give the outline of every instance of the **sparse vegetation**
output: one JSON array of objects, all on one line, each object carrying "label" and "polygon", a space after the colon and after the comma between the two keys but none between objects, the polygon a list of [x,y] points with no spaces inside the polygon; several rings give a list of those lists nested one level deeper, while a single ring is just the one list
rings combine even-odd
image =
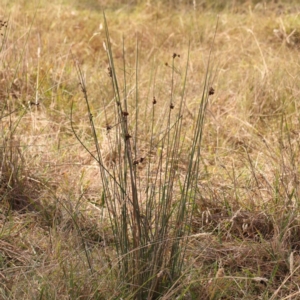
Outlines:
[{"label": "sparse vegetation", "polygon": [[300,276],[299,162],[299,92],[300,6],[289,2],[232,1],[223,6],[217,1],[136,1],[129,4],[125,1],[40,1],[36,3],[24,1],[5,1],[1,7],[0,90],[1,105],[0,166],[1,175],[0,230],[0,299],[297,299],[300,295],[298,284]]}]

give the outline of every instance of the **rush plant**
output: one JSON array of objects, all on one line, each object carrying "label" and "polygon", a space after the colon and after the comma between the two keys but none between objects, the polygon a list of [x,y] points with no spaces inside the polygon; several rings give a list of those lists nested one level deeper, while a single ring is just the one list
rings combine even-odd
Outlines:
[{"label": "rush plant", "polygon": [[[72,125],[75,136],[98,164],[102,182],[102,198],[108,213],[114,237],[114,242],[118,258],[120,292],[124,298],[137,299],[158,299],[176,282],[180,282],[186,251],[187,239],[190,233],[195,198],[199,192],[198,183],[199,179],[201,154],[201,143],[206,110],[209,97],[214,93],[212,82],[211,53],[201,89],[201,97],[196,115],[190,129],[185,128],[183,124],[183,116],[187,113],[185,109],[186,89],[189,65],[189,54],[182,75],[176,66],[181,54],[171,53],[172,63],[165,66],[169,71],[169,99],[165,106],[156,95],[155,80],[153,80],[153,94],[150,105],[144,113],[139,109],[141,100],[139,93],[139,48],[137,40],[133,88],[129,85],[124,42],[122,55],[123,61],[123,73],[121,77],[117,72],[108,26],[104,13],[104,21],[106,40],[104,44],[108,62],[108,75],[111,79],[114,107],[114,119],[107,122],[106,127],[111,151],[115,156],[108,162],[104,160],[99,136],[94,122],[85,79],[82,69],[76,64],[78,75],[88,114],[92,137],[96,152],[91,151],[82,141]],[[143,131],[143,120],[146,116],[151,125]],[[186,130],[192,130],[192,140],[185,140]],[[178,83],[177,76],[182,80],[178,87]],[[184,172],[179,166],[185,165]]]}]

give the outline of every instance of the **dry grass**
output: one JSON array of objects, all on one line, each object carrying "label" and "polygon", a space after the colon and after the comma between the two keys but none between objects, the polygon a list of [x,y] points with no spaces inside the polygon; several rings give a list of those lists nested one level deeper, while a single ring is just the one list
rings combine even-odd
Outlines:
[{"label": "dry grass", "polygon": [[[122,73],[122,36],[125,41],[129,87],[134,88],[136,39],[139,43],[139,80],[140,114],[147,116],[139,124],[139,157],[147,157],[149,130],[148,113],[155,95],[160,113],[157,117],[155,130],[159,133],[165,122],[164,111],[168,105],[170,82],[170,64],[173,53],[180,53],[175,87],[181,84],[190,40],[191,45],[186,100],[186,113],[183,123],[188,147],[190,129],[194,126],[195,112],[201,98],[202,86],[207,61],[218,13],[219,23],[214,52],[214,95],[210,97],[202,144],[202,163],[191,236],[185,238],[188,248],[182,276],[161,299],[234,299],[297,299],[300,294],[298,283],[300,278],[299,159],[299,89],[300,11],[298,5],[269,3],[265,4],[231,4],[226,8],[217,7],[213,1],[207,7],[185,3],[175,5],[158,3],[151,1],[139,1],[130,5],[101,3],[108,7],[106,14],[110,31],[117,72]],[[87,114],[80,89],[72,55],[79,61],[85,77],[94,119],[106,165],[110,169],[117,159],[113,139],[114,128],[109,135],[105,127],[114,125],[114,109],[107,60],[103,45],[105,38],[101,8],[95,1],[88,1],[86,5],[69,1],[30,3],[26,1],[11,1],[1,7],[1,19],[9,24],[1,29],[3,42],[0,54],[1,143],[0,264],[0,299],[122,299],[122,292],[118,284],[118,267],[108,215],[101,197],[101,183],[97,165],[78,143],[70,129],[70,101],[74,101],[74,123],[79,136],[94,150]],[[178,171],[185,175],[188,163],[183,159],[178,164]],[[144,178],[146,167],[142,162],[139,166],[140,178]],[[133,91],[127,99],[133,108]]]}]

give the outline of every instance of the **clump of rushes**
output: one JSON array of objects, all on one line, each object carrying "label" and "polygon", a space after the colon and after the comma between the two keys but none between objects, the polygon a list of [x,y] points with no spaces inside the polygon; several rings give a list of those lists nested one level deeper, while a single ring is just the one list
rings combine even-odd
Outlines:
[{"label": "clump of rushes", "polygon": [[[215,92],[211,87],[211,68],[208,62],[201,99],[194,125],[192,142],[188,146],[188,153],[182,121],[184,113],[185,92],[188,70],[189,58],[188,54],[182,85],[180,89],[180,101],[175,92],[176,60],[181,56],[175,52],[172,56],[172,64],[164,64],[170,68],[170,96],[166,112],[165,126],[157,138],[156,129],[157,112],[163,108],[157,106],[162,102],[153,95],[152,104],[149,112],[151,120],[150,133],[148,142],[149,148],[143,155],[138,155],[138,146],[139,137],[138,124],[142,122],[142,118],[139,114],[138,42],[136,49],[136,62],[135,103],[128,105],[128,86],[126,86],[126,77],[125,50],[123,56],[124,61],[123,70],[124,82],[123,95],[121,95],[120,81],[117,74],[114,62],[107,23],[104,14],[104,20],[106,36],[105,48],[109,64],[108,71],[111,82],[115,103],[115,126],[105,125],[108,132],[114,127],[118,162],[114,164],[112,171],[105,166],[98,140],[87,95],[85,83],[79,65],[78,72],[85,100],[96,151],[96,156],[82,143],[85,148],[98,163],[102,180],[102,197],[106,205],[114,235],[114,241],[119,261],[119,271],[120,293],[124,299],[158,299],[175,284],[180,283],[186,250],[186,241],[190,231],[195,197],[198,191],[197,185],[200,168],[201,142],[205,113],[209,96]],[[187,162],[185,174],[180,173],[178,166],[183,159]],[[139,170],[141,163],[144,170]],[[81,143],[78,135],[73,131]]]}]

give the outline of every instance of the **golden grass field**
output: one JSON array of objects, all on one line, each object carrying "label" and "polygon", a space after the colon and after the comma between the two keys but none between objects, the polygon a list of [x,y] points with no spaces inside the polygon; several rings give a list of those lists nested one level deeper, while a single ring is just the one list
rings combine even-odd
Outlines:
[{"label": "golden grass field", "polygon": [[[287,1],[227,1],[227,6],[216,1],[153,1],[59,0],[47,1],[3,0],[0,9],[1,28],[0,75],[1,118],[0,287],[0,299],[273,299],[300,299],[300,103],[300,3]],[[136,213],[129,208],[130,225],[125,226],[130,251],[121,257],[116,246],[115,228],[111,219],[112,208],[120,212],[124,202],[113,202],[116,207],[109,208],[98,164],[92,156],[100,149],[103,165],[122,182],[126,182],[118,168],[127,160],[121,151],[129,138],[133,142],[132,159],[140,208],[151,227],[159,217],[154,202],[148,207],[147,191],[154,177],[161,174],[154,182],[162,198],[161,178],[174,177],[174,185],[168,189],[170,203],[165,238],[176,232],[172,211],[177,209],[178,195],[182,194],[181,179],[190,172],[188,154],[193,143],[198,111],[207,75],[210,79],[206,89],[215,89],[208,95],[197,171],[188,206],[193,208],[190,219],[186,219],[183,228],[187,234],[179,238],[185,249],[179,276],[173,278],[166,263],[162,262],[149,280],[153,293],[149,289],[140,293],[140,288],[146,281],[136,281],[133,269],[140,265],[136,258],[137,247],[148,247],[136,241]],[[167,136],[169,127],[179,110],[183,102],[183,113],[179,121],[182,127],[175,164],[163,171],[169,153],[160,142]],[[120,91],[129,115],[123,117],[130,133],[122,143],[116,101],[112,84],[111,71],[118,76]],[[115,69],[111,69],[107,54],[107,36],[103,10],[106,17]],[[159,255],[173,258],[169,244],[165,242]],[[133,265],[132,278],[122,271],[124,261]],[[96,146],[90,122],[92,118],[98,140]],[[85,86],[92,116],[88,113],[84,93]],[[117,185],[109,183],[110,191],[118,189]],[[75,134],[89,150],[84,149]],[[164,287],[158,292],[158,284]]]}]

